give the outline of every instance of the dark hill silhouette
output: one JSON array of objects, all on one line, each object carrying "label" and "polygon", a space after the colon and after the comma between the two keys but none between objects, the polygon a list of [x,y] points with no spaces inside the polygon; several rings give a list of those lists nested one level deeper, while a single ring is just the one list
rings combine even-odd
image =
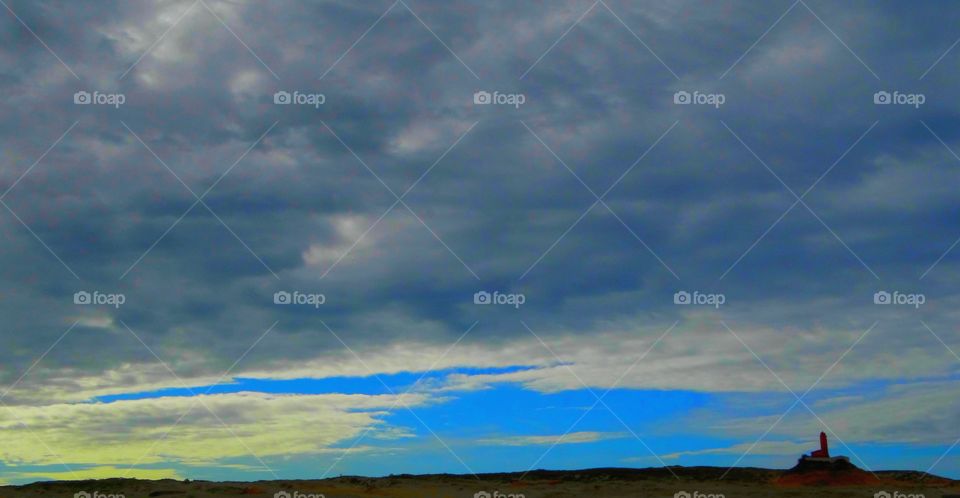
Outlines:
[{"label": "dark hill silhouette", "polygon": [[8,498],[52,496],[68,498],[79,492],[122,495],[126,498],[158,497],[181,498],[263,497],[270,498],[285,491],[289,494],[323,494],[325,498],[356,497],[402,498],[416,496],[445,497],[470,497],[481,491],[497,491],[506,495],[518,493],[530,498],[673,496],[680,491],[721,494],[731,497],[812,497],[871,496],[879,490],[897,490],[929,496],[960,496],[960,482],[916,471],[865,471],[847,463],[802,462],[788,470],[756,468],[686,467],[675,466],[656,468],[599,468],[576,470],[533,470],[529,472],[491,473],[474,476],[449,474],[411,475],[406,474],[381,477],[344,476],[321,480],[292,480],[241,482],[117,479],[78,481],[39,482],[27,485],[0,487],[0,497]]}]

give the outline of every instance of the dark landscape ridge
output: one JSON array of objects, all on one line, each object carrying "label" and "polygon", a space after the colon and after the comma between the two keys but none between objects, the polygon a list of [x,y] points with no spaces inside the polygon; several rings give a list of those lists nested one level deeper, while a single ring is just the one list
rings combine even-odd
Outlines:
[{"label": "dark landscape ridge", "polygon": [[261,480],[248,482],[162,479],[154,480],[116,478],[74,481],[47,481],[15,486],[0,486],[0,497],[57,496],[80,498],[201,497],[260,496],[282,498],[395,497],[554,498],[598,496],[622,497],[639,496],[686,498],[787,497],[849,497],[960,498],[960,481],[918,471],[865,471],[848,462],[840,464],[801,461],[794,468],[786,469],[667,466],[647,468],[601,468],[470,474],[400,474],[381,477],[341,476],[318,480]]}]

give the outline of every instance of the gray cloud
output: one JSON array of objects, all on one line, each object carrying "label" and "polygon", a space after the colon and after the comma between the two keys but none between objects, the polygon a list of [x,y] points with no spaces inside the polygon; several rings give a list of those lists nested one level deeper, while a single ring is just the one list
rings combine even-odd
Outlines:
[{"label": "gray cloud", "polygon": [[[78,318],[82,323],[29,374],[9,402],[46,403],[72,389],[85,394],[171,385],[150,354],[118,324],[126,323],[180,375],[197,382],[214,380],[277,320],[276,330],[246,357],[238,372],[285,376],[287,360],[315,366],[296,373],[326,377],[335,373],[311,362],[346,356],[325,323],[360,351],[445,347],[478,319],[480,324],[463,345],[478,356],[454,355],[444,367],[530,364],[541,368],[506,377],[543,391],[577,389],[519,325],[522,318],[549,341],[569,341],[569,351],[591,386],[607,386],[638,351],[590,351],[591,338],[642,336],[639,348],[677,319],[679,342],[665,342],[666,358],[627,380],[630,387],[722,391],[781,391],[780,387],[718,323],[729,322],[796,390],[810,383],[877,319],[882,324],[823,386],[836,389],[871,380],[950,378],[958,367],[920,323],[921,318],[954,345],[956,255],[951,253],[920,279],[960,235],[950,183],[960,172],[960,163],[923,124],[957,152],[956,52],[919,78],[953,42],[955,15],[935,6],[808,3],[843,43],[800,4],[752,50],[750,46],[789,5],[606,2],[616,15],[600,5],[519,79],[591,4],[540,5],[406,2],[421,20],[399,3],[367,35],[351,46],[391,4],[207,2],[211,10],[188,1],[152,3],[9,2],[11,8],[79,76],[75,78],[11,15],[0,16],[0,193],[29,230],[6,209],[0,210],[0,308],[4,316],[0,379],[10,385]],[[680,289],[724,292],[728,303],[714,314],[674,306],[671,296]],[[523,308],[475,307],[471,295],[481,289],[524,292]],[[120,309],[76,307],[71,295],[80,290],[124,293],[128,300]],[[724,93],[728,101],[720,109],[673,105],[673,92],[682,89]],[[924,292],[929,302],[920,309],[873,306],[874,291]],[[874,91],[925,92],[928,102],[919,109],[872,105]],[[276,290],[323,292],[328,300],[320,309],[272,304]],[[322,92],[328,100],[321,108],[273,105],[275,90]],[[120,109],[72,104],[75,91],[123,92],[128,100]],[[481,90],[525,93],[523,107],[473,106],[473,92]],[[372,363],[381,371],[419,370],[429,365],[411,355]],[[813,191],[797,206],[762,237],[795,200],[777,177],[799,195],[829,170]],[[163,164],[206,201],[181,218],[196,199]],[[44,157],[45,150],[77,120],[77,126]],[[343,359],[342,371],[362,374],[357,365]],[[682,376],[676,369],[688,364],[704,369]],[[387,208],[420,178],[402,204]],[[530,356],[493,353],[515,347]]]}]

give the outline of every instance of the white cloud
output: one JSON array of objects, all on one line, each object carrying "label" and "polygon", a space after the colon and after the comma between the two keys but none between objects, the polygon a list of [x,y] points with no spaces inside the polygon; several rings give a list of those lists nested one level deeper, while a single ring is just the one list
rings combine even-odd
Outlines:
[{"label": "white cloud", "polygon": [[762,441],[758,443],[746,442],[726,447],[684,451],[660,455],[664,460],[675,459],[688,456],[711,455],[742,455],[748,452],[752,455],[798,456],[809,452],[820,443],[798,443],[790,441]]},{"label": "white cloud", "polygon": [[[339,395],[274,395],[250,392],[193,397],[169,397],[101,403],[60,404],[39,407],[27,406],[12,407],[0,416],[0,460],[9,466],[75,464],[103,466],[122,466],[177,462],[188,465],[204,465],[234,458],[249,457],[251,450],[262,458],[342,451],[331,447],[337,443],[355,438],[368,428],[373,427],[372,435],[385,430],[385,436],[393,438],[403,434],[403,429],[385,427],[381,419],[397,401],[397,396]],[[404,396],[400,406],[421,406],[429,400],[425,395],[411,394]],[[48,443],[53,453],[37,443],[37,439]],[[206,409],[204,402],[216,416]]]},{"label": "white cloud", "polygon": [[590,443],[607,440],[628,437],[626,433],[602,432],[585,431],[583,432],[573,432],[563,435],[562,434],[542,436],[535,435],[525,436],[516,436],[482,439],[477,441],[477,444],[493,446],[521,446]]}]

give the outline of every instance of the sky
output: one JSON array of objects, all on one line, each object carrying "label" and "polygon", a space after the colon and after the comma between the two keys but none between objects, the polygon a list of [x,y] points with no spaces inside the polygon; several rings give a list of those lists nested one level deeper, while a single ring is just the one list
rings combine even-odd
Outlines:
[{"label": "sky", "polygon": [[76,2],[1,0],[0,24],[0,483],[107,477],[255,480],[405,473],[459,473],[677,465],[789,467],[826,432],[833,452],[868,470],[911,469],[960,478],[960,310],[958,236],[960,11],[947,2],[727,1],[428,2],[423,0],[278,2],[208,0]]}]

